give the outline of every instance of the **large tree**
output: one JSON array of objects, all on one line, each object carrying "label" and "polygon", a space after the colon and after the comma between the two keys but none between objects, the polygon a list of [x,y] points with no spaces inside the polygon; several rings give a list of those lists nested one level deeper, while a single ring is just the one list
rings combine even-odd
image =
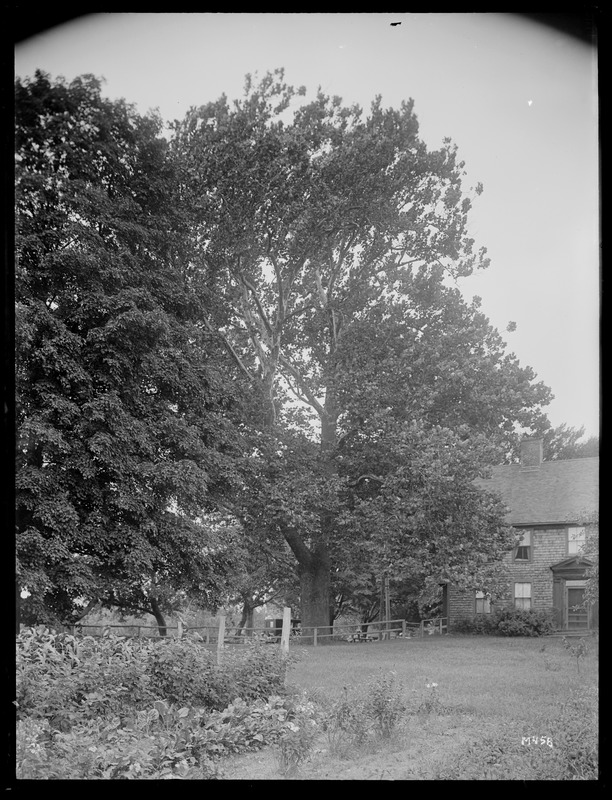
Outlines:
[{"label": "large tree", "polygon": [[225,97],[193,110],[174,128],[174,151],[182,166],[183,196],[190,204],[194,249],[194,285],[220,299],[201,324],[220,339],[245,380],[266,403],[252,421],[263,437],[253,455],[259,465],[258,486],[267,514],[256,521],[258,535],[286,542],[295,557],[301,585],[303,626],[330,624],[330,574],[355,551],[371,542],[375,553],[390,535],[385,559],[406,558],[440,574],[465,568],[473,551],[472,567],[507,545],[506,532],[490,500],[469,486],[487,460],[498,460],[483,441],[511,449],[519,426],[528,430],[543,419],[540,407],[549,400],[548,389],[535,382],[532,370],[520,366],[474,303],[466,303],[452,281],[488,264],[485,251],[475,249],[466,227],[472,199],[463,189],[464,168],[450,139],[433,152],[420,140],[412,100],[386,110],[378,97],[367,114],[319,92],[314,102],[295,101],[305,92],[286,86],[281,69],[254,84],[248,77],[243,99],[230,105]]},{"label": "large tree", "polygon": [[236,417],[240,393],[219,360],[218,346],[195,323],[205,314],[206,296],[191,291],[184,248],[189,239],[176,197],[177,181],[157,117],[139,115],[123,101],[111,102],[102,98],[99,81],[88,75],[67,83],[38,72],[33,80],[16,81],[16,262],[17,584],[29,594],[22,604],[23,621],[68,622],[99,600],[133,610],[149,610],[163,627],[163,612],[181,592],[214,604],[233,559],[199,517],[233,486],[239,442]]}]

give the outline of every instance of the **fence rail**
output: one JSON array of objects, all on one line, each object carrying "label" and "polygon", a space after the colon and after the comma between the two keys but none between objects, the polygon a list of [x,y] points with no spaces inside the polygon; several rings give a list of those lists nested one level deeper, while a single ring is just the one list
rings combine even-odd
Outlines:
[{"label": "fence rail", "polygon": [[[317,645],[323,641],[347,641],[353,643],[364,643],[401,638],[405,639],[436,634],[441,635],[448,632],[448,618],[440,617],[413,623],[403,620],[391,620],[387,622],[359,623],[325,626],[290,628],[289,637],[291,642]],[[261,627],[239,628],[232,626],[227,629],[223,620],[223,625],[194,626],[181,624],[161,626],[170,638],[191,638],[209,644],[236,644],[259,641],[267,643],[280,643],[283,636],[279,628]],[[139,624],[77,624],[65,627],[70,633],[83,635],[104,636],[106,631],[127,631],[122,634],[127,637],[159,637],[160,626]]]}]

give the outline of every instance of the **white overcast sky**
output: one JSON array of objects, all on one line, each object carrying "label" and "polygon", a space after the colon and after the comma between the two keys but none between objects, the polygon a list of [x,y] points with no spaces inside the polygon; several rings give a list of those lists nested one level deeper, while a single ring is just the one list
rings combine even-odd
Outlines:
[{"label": "white overcast sky", "polygon": [[[135,103],[142,113],[157,107],[165,120],[181,119],[190,106],[204,104],[225,93],[230,100],[241,96],[246,74],[284,67],[287,83],[306,86],[310,98],[320,84],[324,91],[367,108],[376,94],[381,94],[384,106],[398,106],[402,99],[413,98],[423,140],[436,149],[447,135],[457,144],[468,173],[467,187],[481,181],[486,189],[475,205],[470,230],[478,246],[487,246],[492,266],[461,283],[466,297],[482,296],[482,308],[523,364],[531,366],[556,396],[546,411],[553,425],[585,426],[587,436],[599,433],[599,339],[600,305],[597,54],[594,47],[566,33],[511,14],[493,13],[365,14],[108,13],[87,15],[22,41],[15,48],[15,75],[25,79],[38,69],[70,79],[88,72],[105,79],[105,95]],[[514,333],[504,331],[511,320],[518,324]]]}]

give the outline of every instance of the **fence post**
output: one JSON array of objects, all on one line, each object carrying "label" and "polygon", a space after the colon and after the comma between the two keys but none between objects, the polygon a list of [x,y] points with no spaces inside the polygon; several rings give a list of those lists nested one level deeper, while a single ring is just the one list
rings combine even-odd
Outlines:
[{"label": "fence post", "polygon": [[218,638],[217,649],[217,665],[220,665],[221,661],[221,655],[222,651],[225,632],[225,615],[221,615],[219,622]]},{"label": "fence post", "polygon": [[420,624],[420,637],[423,638],[424,636],[424,621],[422,620]]},{"label": "fence post", "polygon": [[402,620],[402,637],[405,638],[406,636],[406,619]]},{"label": "fence post", "polygon": [[281,638],[281,650],[287,654],[289,651],[289,643],[291,624],[291,607],[283,607],[283,618]]},{"label": "fence post", "polygon": [[442,622],[442,618],[440,618],[440,634],[441,636],[443,632],[442,627],[443,627]]},{"label": "fence post", "polygon": [[205,641],[207,645],[210,643],[210,628],[208,627],[206,627],[206,632]]},{"label": "fence post", "polygon": [[313,646],[317,646],[317,627],[315,626],[313,630],[314,631],[313,640]]},{"label": "fence post", "polygon": [[178,639],[182,639],[183,635],[183,627],[181,619],[177,619],[177,637]]}]

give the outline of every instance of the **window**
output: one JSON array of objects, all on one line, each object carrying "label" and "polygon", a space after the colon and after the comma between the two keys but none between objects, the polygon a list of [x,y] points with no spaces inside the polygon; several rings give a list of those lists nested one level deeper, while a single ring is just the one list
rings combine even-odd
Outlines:
[{"label": "window", "polygon": [[525,609],[531,609],[531,583],[514,583],[514,604],[516,608]]},{"label": "window", "polygon": [[567,548],[568,555],[576,554],[581,552],[584,546],[586,536],[584,527],[572,527],[568,529],[568,550]]},{"label": "window", "polygon": [[522,537],[515,551],[514,558],[515,561],[531,561],[532,539],[532,532],[528,530],[523,532]]},{"label": "window", "polygon": [[485,593],[481,591],[475,591],[475,613],[480,614],[487,614],[491,612],[490,603],[490,595]]}]

